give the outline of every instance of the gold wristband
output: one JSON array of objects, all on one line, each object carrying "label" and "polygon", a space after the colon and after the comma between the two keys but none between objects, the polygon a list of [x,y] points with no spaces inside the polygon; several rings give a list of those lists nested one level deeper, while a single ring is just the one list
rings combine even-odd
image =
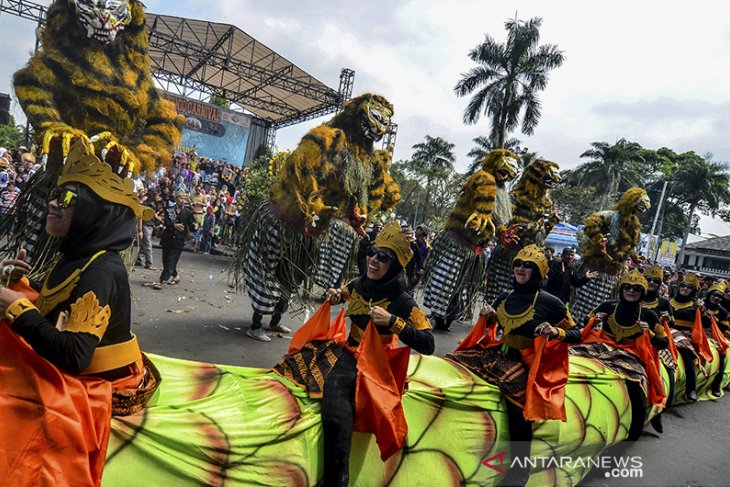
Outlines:
[{"label": "gold wristband", "polygon": [[407,323],[406,321],[399,317],[396,317],[394,324],[390,327],[390,331],[397,335],[399,335],[403,330],[406,327]]},{"label": "gold wristband", "polygon": [[565,339],[566,335],[566,333],[564,329],[562,328],[557,328],[558,334],[559,336],[556,338],[561,341]]},{"label": "gold wristband", "polygon": [[14,321],[23,314],[28,311],[37,309],[31,301],[26,298],[22,298],[17,300],[7,307],[5,314],[5,318]]}]

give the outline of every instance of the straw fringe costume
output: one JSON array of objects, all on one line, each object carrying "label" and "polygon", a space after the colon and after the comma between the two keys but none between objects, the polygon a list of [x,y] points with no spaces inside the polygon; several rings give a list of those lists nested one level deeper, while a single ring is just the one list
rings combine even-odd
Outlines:
[{"label": "straw fringe costume", "polygon": [[[368,193],[373,171],[370,161],[373,151],[373,141],[383,136],[393,113],[392,106],[385,98],[366,93],[348,102],[340,113],[329,122],[313,129],[303,137],[297,148],[289,154],[277,172],[277,177],[269,201],[257,209],[241,232],[237,240],[240,252],[234,260],[232,270],[234,280],[239,288],[244,288],[251,298],[254,311],[254,329],[259,327],[263,315],[273,315],[271,326],[276,326],[296,290],[300,288],[310,289],[316,270],[322,234],[328,231],[333,219],[345,219],[351,227],[360,232],[367,217]],[[345,243],[350,241],[349,231],[341,231],[337,238]],[[337,254],[337,260],[346,260],[342,252]]]},{"label": "straw fringe costume", "polygon": [[580,278],[590,271],[600,272],[598,276],[576,290],[575,300],[570,309],[576,320],[583,321],[597,303],[605,302],[615,295],[618,275],[624,268],[624,263],[629,257],[638,262],[636,251],[640,238],[640,224],[637,214],[647,211],[651,206],[649,198],[643,189],[635,187],[625,192],[612,210],[594,213],[586,220],[584,232],[587,242],[583,250],[581,262],[576,265],[576,273]]},{"label": "straw fringe costume", "polygon": [[[49,7],[46,24],[41,32],[42,47],[30,60],[27,66],[15,73],[13,82],[16,95],[42,146],[42,152],[48,155],[52,144],[59,144],[64,157],[75,139],[92,140],[97,156],[104,160],[107,154],[120,158],[124,177],[128,172],[150,171],[171,161],[173,147],[179,143],[183,118],[176,113],[173,104],[162,98],[152,80],[143,3],[135,0],[124,0],[120,6],[101,6],[89,0],[56,0]],[[17,203],[15,211],[20,221],[25,222],[20,231],[5,247],[6,251],[25,243],[35,263],[54,253],[55,248],[42,231],[42,209],[60,171],[62,157],[54,164],[51,160],[46,168],[36,174]],[[0,234],[8,236],[10,228],[2,224]],[[107,19],[102,26],[99,19]]]},{"label": "straw fringe costume", "polygon": [[[353,225],[349,219],[341,217],[333,220],[319,250],[319,258],[315,282],[324,288],[338,287],[346,280],[351,278],[356,261],[359,238],[363,238],[364,232],[359,224]],[[368,202],[367,215],[371,216],[377,212],[391,210],[400,200],[400,189],[389,173],[389,169],[392,157],[389,151],[382,150],[375,150],[372,155],[367,157],[372,167],[372,175],[368,190]]]},{"label": "straw fringe costume", "polygon": [[424,278],[425,286],[424,305],[429,308],[438,328],[447,329],[453,319],[470,318],[479,291],[482,287],[485,273],[485,262],[483,249],[496,233],[499,238],[506,230],[506,224],[511,220],[511,204],[505,184],[517,176],[520,158],[508,150],[499,149],[489,153],[482,162],[482,168],[469,178],[447,220],[445,229],[436,240],[430,253]]},{"label": "straw fringe costume", "polygon": [[519,249],[533,243],[540,247],[544,244],[544,240],[559,219],[554,209],[550,193],[552,189],[561,179],[558,171],[559,167],[556,163],[540,159],[527,166],[522,176],[510,193],[512,204],[512,217],[508,229],[495,247],[487,267],[487,283],[485,295],[486,302],[493,302],[502,292],[511,287],[512,275],[511,262]]}]

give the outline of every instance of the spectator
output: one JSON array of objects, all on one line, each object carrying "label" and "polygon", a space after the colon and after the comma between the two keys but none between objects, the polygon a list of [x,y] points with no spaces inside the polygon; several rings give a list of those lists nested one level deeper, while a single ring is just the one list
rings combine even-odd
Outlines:
[{"label": "spectator", "polygon": [[588,271],[584,277],[578,277],[575,272],[575,253],[573,247],[568,247],[563,250],[561,260],[549,262],[549,271],[547,284],[544,289],[549,293],[558,298],[565,304],[569,302],[574,288],[581,287],[590,280],[598,276],[598,272],[594,271]]},{"label": "spectator", "polygon": [[163,269],[159,281],[153,284],[153,288],[157,290],[162,289],[162,283],[173,284],[179,284],[180,280],[177,270],[177,265],[186,241],[189,234],[195,231],[196,227],[193,214],[191,209],[185,206],[188,196],[182,193],[176,196],[175,206],[171,208],[167,208],[164,215],[164,230],[160,243],[162,250]]},{"label": "spectator", "polygon": [[214,234],[215,226],[215,217],[212,206],[208,206],[206,209],[206,214],[204,217],[202,229],[202,250],[203,255],[207,255],[210,253]]}]

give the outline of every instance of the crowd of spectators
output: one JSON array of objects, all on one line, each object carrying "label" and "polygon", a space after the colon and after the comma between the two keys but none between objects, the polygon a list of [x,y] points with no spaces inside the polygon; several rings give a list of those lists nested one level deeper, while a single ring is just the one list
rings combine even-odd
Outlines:
[{"label": "crowd of spectators", "polygon": [[0,213],[4,216],[9,212],[31,176],[41,168],[40,164],[37,164],[34,156],[27,148],[22,146],[15,149],[7,149],[0,146]]}]

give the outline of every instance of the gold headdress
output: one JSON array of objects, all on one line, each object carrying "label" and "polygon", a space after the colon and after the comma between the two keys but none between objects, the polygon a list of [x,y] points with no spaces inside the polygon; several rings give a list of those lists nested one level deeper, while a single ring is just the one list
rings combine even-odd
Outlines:
[{"label": "gold headdress", "polygon": [[636,269],[633,269],[629,272],[620,277],[619,286],[630,285],[640,285],[643,289],[645,295],[648,291],[648,284],[644,276]]},{"label": "gold headdress", "polygon": [[536,265],[540,273],[540,277],[544,278],[547,274],[549,270],[547,259],[541,249],[534,244],[532,244],[522,248],[512,261],[521,260],[524,262],[530,262]]},{"label": "gold headdress", "polygon": [[644,269],[643,275],[648,278],[657,278],[663,281],[664,273],[662,267],[658,265],[653,265]]},{"label": "gold headdress", "polygon": [[102,162],[93,154],[93,150],[83,139],[79,139],[71,148],[58,180],[58,186],[73,182],[83,184],[105,201],[126,206],[133,210],[138,219],[149,220],[154,216],[154,210],[141,205],[132,180],[128,178],[123,179],[112,171],[111,166]]},{"label": "gold headdress", "polygon": [[695,290],[695,291],[699,290],[700,286],[700,281],[698,275],[694,274],[688,274],[684,277],[683,282],[686,284],[692,286]]},{"label": "gold headdress", "polygon": [[394,252],[398,261],[404,269],[413,256],[413,252],[405,235],[404,235],[398,222],[394,221],[383,228],[376,238],[374,244],[380,248],[386,248]]},{"label": "gold headdress", "polygon": [[724,294],[726,288],[726,284],[724,281],[720,281],[710,286],[707,290],[707,294],[709,297],[709,294],[715,291],[719,292],[720,294]]}]

